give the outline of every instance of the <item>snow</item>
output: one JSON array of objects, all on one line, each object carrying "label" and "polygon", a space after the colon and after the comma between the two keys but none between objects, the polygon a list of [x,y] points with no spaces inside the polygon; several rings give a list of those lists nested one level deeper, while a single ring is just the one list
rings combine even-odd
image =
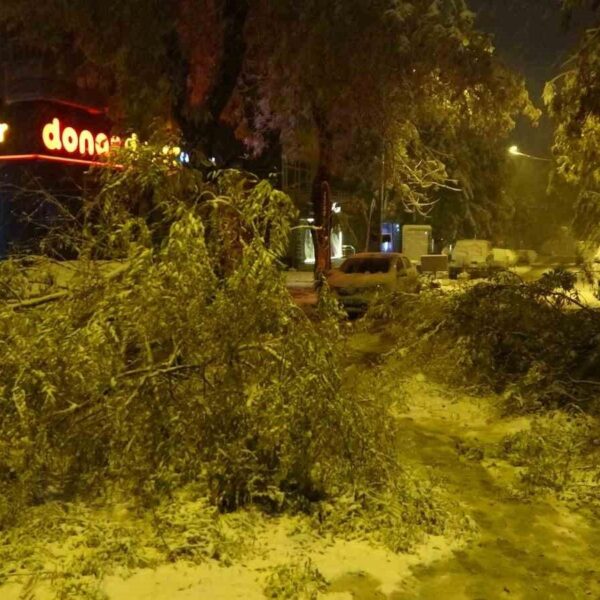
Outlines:
[{"label": "snow", "polygon": [[[264,598],[263,589],[268,575],[277,565],[309,560],[332,585],[318,598],[336,600],[387,598],[391,600],[495,598],[570,599],[600,597],[600,567],[596,552],[600,545],[600,527],[597,521],[555,500],[544,498],[524,502],[516,500],[510,491],[517,473],[514,467],[498,459],[469,460],[456,451],[457,443],[476,443],[485,448],[498,444],[507,435],[529,428],[530,417],[502,418],[499,413],[499,399],[495,397],[477,397],[431,382],[421,373],[407,374],[401,383],[406,400],[396,405],[395,416],[403,427],[403,460],[428,464],[436,472],[476,524],[476,539],[472,541],[441,536],[430,536],[410,554],[396,554],[364,540],[345,540],[318,536],[303,516],[259,517],[250,535],[249,551],[229,565],[213,560],[200,564],[181,562],[161,565],[154,569],[121,570],[104,578],[101,584],[108,600],[258,600]],[[14,582],[0,589],[1,600],[19,600],[23,598],[23,586]],[[53,600],[46,581],[35,584],[35,600]]]},{"label": "snow", "polygon": [[[465,543],[433,535],[409,554],[395,554],[381,546],[372,545],[366,541],[356,540],[348,541],[315,535],[306,517],[289,515],[276,518],[261,517],[252,535],[251,549],[244,558],[228,565],[211,559],[199,565],[181,561],[171,564],[164,564],[152,569],[121,569],[114,574],[104,577],[100,588],[108,600],[196,600],[200,599],[221,600],[262,600],[266,579],[275,567],[288,563],[303,563],[308,559],[332,585],[330,590],[321,596],[334,600],[350,599],[354,597],[351,593],[368,583],[371,589],[381,594],[389,595],[399,588],[415,567],[451,557],[452,552]],[[2,600],[21,600],[23,587],[16,582],[2,587]],[[55,600],[47,581],[41,580],[35,586],[35,600]]]},{"label": "snow", "polygon": [[[381,547],[375,547],[364,541],[333,541],[321,538],[312,538],[308,544],[305,538],[294,533],[299,522],[293,516],[274,520],[267,526],[257,540],[256,557],[231,566],[223,566],[211,561],[199,566],[187,566],[180,564],[162,566],[154,570],[147,569],[138,571],[131,577],[111,576],[106,578],[103,588],[110,599],[147,600],[182,600],[204,598],[215,600],[262,600],[264,583],[270,569],[279,564],[310,558],[315,567],[332,583],[351,575],[377,582],[376,589],[386,595],[392,594],[411,573],[411,567],[430,563],[450,556],[459,545],[439,536],[433,536],[413,554],[394,554]],[[353,598],[350,592],[339,592],[323,594],[329,599]]]}]

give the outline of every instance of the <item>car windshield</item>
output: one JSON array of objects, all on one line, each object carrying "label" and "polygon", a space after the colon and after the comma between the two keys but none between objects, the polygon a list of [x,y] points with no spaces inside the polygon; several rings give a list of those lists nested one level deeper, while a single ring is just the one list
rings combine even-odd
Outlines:
[{"label": "car windshield", "polygon": [[341,265],[340,270],[344,273],[387,273],[390,268],[390,258],[384,257],[363,257],[359,258],[352,258],[347,260]]}]

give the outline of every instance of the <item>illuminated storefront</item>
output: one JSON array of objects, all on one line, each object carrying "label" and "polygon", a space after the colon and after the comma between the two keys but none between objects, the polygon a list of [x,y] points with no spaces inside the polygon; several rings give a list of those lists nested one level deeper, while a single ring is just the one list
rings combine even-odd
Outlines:
[{"label": "illuminated storefront", "polygon": [[110,137],[110,122],[103,114],[64,106],[50,102],[22,102],[6,107],[0,114],[0,166],[9,162],[23,162],[47,161],[70,165],[89,166],[95,164],[109,153],[111,143],[120,143],[120,137]]},{"label": "illuminated storefront", "polygon": [[[85,174],[91,166],[109,164],[106,159],[112,146],[121,143],[120,138],[111,136],[111,123],[101,110],[79,106],[71,106],[49,100],[36,100],[12,103],[0,108],[0,258],[12,252],[21,253],[37,252],[38,242],[49,227],[60,225],[61,211],[57,201],[67,209],[80,203],[85,185]],[[53,202],[46,201],[51,197]]]}]

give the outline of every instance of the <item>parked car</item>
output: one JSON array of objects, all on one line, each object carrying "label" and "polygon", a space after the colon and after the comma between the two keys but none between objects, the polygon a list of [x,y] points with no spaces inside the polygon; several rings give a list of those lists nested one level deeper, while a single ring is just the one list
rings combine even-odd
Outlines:
[{"label": "parked car", "polygon": [[484,275],[492,265],[493,259],[492,245],[490,241],[486,240],[468,239],[462,239],[457,241],[451,253],[450,266],[450,277],[454,278],[460,273],[465,272],[472,276]]},{"label": "parked car", "polygon": [[600,247],[588,245],[585,252],[582,257],[582,268],[587,280],[592,283],[596,288],[600,283]]},{"label": "parked car", "polygon": [[531,265],[535,263],[538,258],[538,254],[535,250],[527,249],[522,249],[517,251],[518,259],[518,264],[525,265]]},{"label": "parked car", "polygon": [[346,259],[339,268],[329,272],[327,282],[333,292],[346,311],[350,314],[359,314],[364,312],[376,294],[398,291],[414,292],[418,290],[419,284],[419,277],[416,269],[405,255],[398,253],[376,253],[359,253]]},{"label": "parked car", "polygon": [[519,258],[517,252],[511,249],[505,248],[492,248],[492,258],[491,263],[493,268],[502,270],[511,268],[517,265]]}]

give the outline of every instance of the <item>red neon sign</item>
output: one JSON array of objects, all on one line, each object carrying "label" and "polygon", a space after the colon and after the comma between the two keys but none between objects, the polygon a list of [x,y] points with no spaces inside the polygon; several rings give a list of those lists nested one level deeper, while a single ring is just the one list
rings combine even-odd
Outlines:
[{"label": "red neon sign", "polygon": [[101,167],[108,167],[118,169],[122,169],[123,165],[91,160],[79,159],[59,156],[55,156],[40,154],[33,154],[0,155],[0,162],[5,161],[11,162],[32,161],[45,161],[61,163],[71,165],[77,165]]},{"label": "red neon sign", "polygon": [[54,118],[51,122],[45,124],[42,130],[42,140],[45,147],[51,151],[63,151],[69,154],[76,154],[82,156],[104,156],[109,154],[111,145],[120,145],[121,140],[117,137],[109,138],[107,134],[103,133],[94,134],[88,130],[84,129],[79,132],[74,128],[70,126],[63,126],[61,122],[58,118]]}]

